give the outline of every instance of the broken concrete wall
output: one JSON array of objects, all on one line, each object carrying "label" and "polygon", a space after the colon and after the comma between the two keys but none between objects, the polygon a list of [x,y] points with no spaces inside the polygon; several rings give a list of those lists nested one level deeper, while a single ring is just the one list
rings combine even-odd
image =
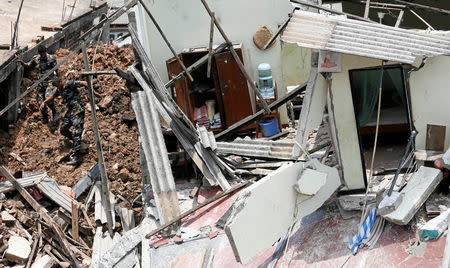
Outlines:
[{"label": "broken concrete wall", "polygon": [[[244,190],[233,206],[233,210],[225,228],[226,233],[238,261],[244,264],[248,262],[260,251],[271,246],[281,237],[285,235],[291,225],[296,221],[318,209],[337,189],[341,184],[337,169],[320,164],[316,159],[308,163],[301,162],[285,165]],[[322,173],[326,178],[325,184],[320,188],[316,194],[311,196],[307,195],[298,194],[295,187],[303,172],[306,168],[310,168]]]},{"label": "broken concrete wall", "polygon": [[336,127],[334,131],[338,144],[342,167],[343,175],[347,190],[365,189],[363,163],[361,157],[359,141],[358,136],[356,119],[354,109],[349,74],[349,70],[371,67],[381,66],[381,60],[378,60],[364,57],[349,55],[342,55],[342,72],[332,74],[332,83],[329,101],[332,102],[328,104],[330,116],[334,121]]},{"label": "broken concrete wall", "polygon": [[411,72],[409,81],[411,101],[411,109],[414,125],[419,133],[416,138],[416,149],[424,150],[426,145],[426,138],[427,124],[441,125],[447,127],[445,138],[445,150],[450,146],[450,131],[447,126],[450,126],[450,118],[448,114],[448,107],[450,107],[450,91],[449,93],[450,77],[448,71],[450,67],[450,57],[446,56],[438,56],[427,60],[424,66],[419,71]]},{"label": "broken concrete wall", "polygon": [[[319,73],[316,66],[311,68],[310,75],[304,99],[297,130],[296,142],[303,148],[307,148],[306,145],[309,134],[315,129],[319,127],[322,122],[322,120],[325,108],[327,92],[327,83],[324,77]],[[293,150],[293,157],[297,157],[303,154],[301,149],[296,143]],[[316,62],[319,55],[315,52]]]}]

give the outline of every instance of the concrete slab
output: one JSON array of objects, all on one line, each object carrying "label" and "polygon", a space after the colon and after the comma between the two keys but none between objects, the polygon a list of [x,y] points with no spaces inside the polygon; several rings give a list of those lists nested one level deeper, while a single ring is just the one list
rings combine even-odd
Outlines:
[{"label": "concrete slab", "polygon": [[49,268],[56,264],[54,260],[48,255],[44,255],[35,261],[31,266],[31,268]]},{"label": "concrete slab", "polygon": [[[358,210],[362,210],[366,196],[366,194],[362,193],[358,194],[352,194],[339,196],[337,200],[342,209],[346,210],[347,211]],[[377,196],[373,193],[368,193],[367,196],[367,204],[376,203]]]},{"label": "concrete slab", "polygon": [[11,225],[15,223],[16,219],[6,211],[2,211],[1,214],[1,221],[2,223],[7,225]]},{"label": "concrete slab", "polygon": [[313,195],[317,193],[322,186],[326,183],[327,175],[326,173],[316,171],[316,170],[311,169],[307,168],[302,173],[295,187],[298,193],[306,195]]},{"label": "concrete slab", "polygon": [[438,169],[426,167],[422,166],[412,177],[401,193],[404,193],[404,197],[402,202],[396,210],[384,216],[385,219],[394,223],[401,225],[406,225],[412,218],[418,210],[422,205],[428,198],[443,178],[442,172]]},{"label": "concrete slab", "polygon": [[19,236],[12,236],[8,241],[8,247],[5,253],[5,258],[11,261],[19,263],[23,263],[26,262],[31,252],[31,248],[30,244],[27,239],[24,238]]},{"label": "concrete slab", "polygon": [[[281,237],[285,235],[289,227],[296,221],[313,212],[321,206],[337,189],[341,183],[337,169],[320,164],[318,160],[314,160],[306,163],[300,162],[287,165],[280,168],[244,190],[233,206],[233,211],[227,223],[225,230],[237,260],[244,264],[248,262],[261,251],[271,246]],[[306,168],[310,168],[327,174],[327,180],[324,186],[320,188],[316,195],[312,196],[301,195],[296,192],[294,188],[301,173]]]}]

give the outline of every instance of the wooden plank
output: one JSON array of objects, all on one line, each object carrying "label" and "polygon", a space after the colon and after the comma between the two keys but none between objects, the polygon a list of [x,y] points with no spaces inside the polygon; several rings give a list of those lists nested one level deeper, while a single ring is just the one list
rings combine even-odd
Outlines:
[{"label": "wooden plank", "polygon": [[71,259],[72,263],[75,267],[80,267],[78,261],[75,257],[73,253],[69,248],[69,243],[65,238],[64,234],[60,228],[52,219],[47,210],[38,203],[17,181],[7,169],[3,165],[0,168],[0,173],[7,178],[7,180],[11,182],[17,190],[22,196],[39,214],[42,218],[52,229],[56,233],[56,238],[62,248],[65,252]]},{"label": "wooden plank", "polygon": [[47,197],[63,208],[70,213],[72,212],[72,205],[71,205],[73,200],[71,197],[61,190],[55,180],[47,176],[46,176],[36,184],[36,187]]},{"label": "wooden plank", "polygon": [[215,18],[214,13],[213,11],[213,16],[211,16],[210,34],[209,45],[208,59],[207,72],[207,78],[210,78],[211,72],[212,54],[213,49],[212,48],[213,44],[214,28],[214,20]]},{"label": "wooden plank", "polygon": [[426,143],[426,150],[443,151],[445,150],[445,144],[446,126],[438,125],[427,124]]},{"label": "wooden plank", "polygon": [[[22,187],[27,188],[27,187],[31,187],[36,185],[36,181],[38,181],[42,179],[47,176],[46,173],[40,173],[42,174],[33,175],[31,176],[18,179],[17,178],[18,183],[20,183]],[[8,181],[5,181],[0,184],[0,193],[6,193],[8,192],[16,189],[12,184],[12,183]]]},{"label": "wooden plank", "polygon": [[425,161],[433,161],[438,160],[443,158],[444,152],[440,151],[426,150],[416,150],[414,153],[416,160]]},{"label": "wooden plank", "polygon": [[76,201],[73,201],[72,204],[72,236],[75,241],[79,241],[79,231],[78,220],[79,222],[78,213],[79,209],[78,205]]}]

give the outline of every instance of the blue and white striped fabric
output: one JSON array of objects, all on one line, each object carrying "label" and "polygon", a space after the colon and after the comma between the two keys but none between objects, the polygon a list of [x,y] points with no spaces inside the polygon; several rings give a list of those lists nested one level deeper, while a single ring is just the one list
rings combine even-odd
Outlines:
[{"label": "blue and white striped fabric", "polygon": [[363,240],[369,238],[371,235],[372,230],[376,220],[376,216],[377,210],[379,208],[373,208],[363,223],[357,235],[354,236],[349,243],[349,248],[352,252],[354,256],[357,252],[359,247]]}]

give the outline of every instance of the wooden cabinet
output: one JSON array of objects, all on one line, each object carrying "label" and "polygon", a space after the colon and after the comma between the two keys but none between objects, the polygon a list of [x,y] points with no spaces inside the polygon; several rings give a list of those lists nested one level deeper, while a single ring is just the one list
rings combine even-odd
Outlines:
[{"label": "wooden cabinet", "polygon": [[[177,103],[194,124],[196,120],[195,109],[205,105],[206,100],[215,100],[215,110],[220,116],[221,128],[211,128],[214,132],[219,132],[223,130],[242,119],[252,114],[252,109],[248,85],[246,79],[241,73],[236,62],[232,56],[230,51],[225,51],[215,55],[212,60],[211,68],[211,77],[207,79],[207,63],[191,73],[194,78],[193,83],[186,77],[177,82],[172,89],[172,94]],[[209,52],[205,48],[201,48],[190,51],[182,52],[179,56],[187,68]],[[169,79],[177,75],[183,70],[175,59],[172,58],[166,61]],[[237,54],[243,59],[242,51],[240,46],[235,46]]]}]

